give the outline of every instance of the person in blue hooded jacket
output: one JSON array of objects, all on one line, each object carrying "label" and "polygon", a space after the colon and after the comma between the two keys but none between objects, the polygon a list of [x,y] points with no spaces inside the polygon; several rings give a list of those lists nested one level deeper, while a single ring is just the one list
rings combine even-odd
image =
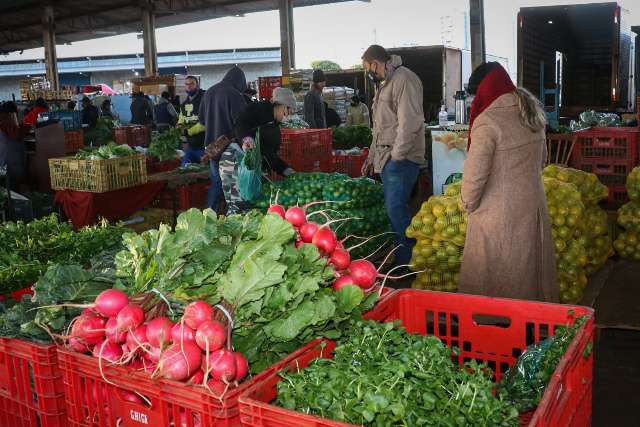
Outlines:
[{"label": "person in blue hooded jacket", "polygon": [[[220,82],[210,87],[206,92],[200,106],[199,121],[205,128],[205,145],[211,144],[224,135],[230,139],[233,137],[235,120],[247,105],[243,94],[247,87],[245,74],[238,66],[234,66],[226,74]],[[222,184],[219,171],[218,161],[210,160],[211,172],[211,183],[208,195],[208,206],[217,211],[222,191]]]}]

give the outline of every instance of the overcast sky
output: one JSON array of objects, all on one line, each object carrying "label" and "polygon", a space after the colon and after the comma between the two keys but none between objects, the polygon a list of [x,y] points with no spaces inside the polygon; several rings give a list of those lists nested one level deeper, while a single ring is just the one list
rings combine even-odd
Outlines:
[{"label": "overcast sky", "polygon": [[[464,12],[468,10],[469,0],[373,0],[369,3],[359,1],[294,9],[294,18],[296,53],[296,67],[308,68],[313,59],[330,59],[347,68],[359,62],[362,51],[369,45],[375,42],[386,47],[409,45],[430,45],[441,44],[445,41],[454,46],[464,48]],[[223,18],[156,30],[158,52],[167,51],[267,47],[279,46],[279,20],[277,12],[262,12],[239,17]],[[508,58],[511,73],[515,75],[516,37],[516,16],[519,8],[525,6],[592,3],[588,0],[485,0],[485,13],[487,53]],[[137,39],[135,33],[58,46],[58,56],[63,57],[131,53],[142,52],[142,40]],[[617,2],[629,10],[631,24],[640,25],[640,0],[621,0]],[[44,51],[40,48],[0,57],[0,60],[42,58]]]}]

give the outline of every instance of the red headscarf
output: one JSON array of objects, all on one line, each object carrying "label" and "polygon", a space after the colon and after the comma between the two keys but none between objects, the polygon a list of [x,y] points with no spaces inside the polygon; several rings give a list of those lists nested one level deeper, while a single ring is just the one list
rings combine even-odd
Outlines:
[{"label": "red headscarf", "polygon": [[471,105],[470,118],[470,127],[467,150],[471,144],[471,132],[475,119],[498,98],[503,95],[514,91],[516,88],[505,69],[501,65],[497,64],[484,78],[481,82]]}]

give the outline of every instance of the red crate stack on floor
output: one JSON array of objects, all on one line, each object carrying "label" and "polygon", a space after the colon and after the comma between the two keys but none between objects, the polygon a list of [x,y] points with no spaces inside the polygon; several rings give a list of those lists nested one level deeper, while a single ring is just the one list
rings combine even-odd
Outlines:
[{"label": "red crate stack on floor", "polygon": [[139,125],[125,125],[127,126],[114,127],[111,133],[116,144],[121,145],[128,145],[132,147],[139,146],[147,147],[150,142],[150,131],[148,127]]},{"label": "red crate stack on floor", "polygon": [[332,129],[281,129],[281,143],[278,155],[297,172],[331,172],[333,168],[332,135]]},{"label": "red crate stack on floor", "polygon": [[595,128],[577,132],[577,139],[571,159],[571,166],[575,168],[596,174],[601,182],[609,188],[609,202],[619,204],[628,201],[625,184],[627,176],[638,163],[638,146],[640,138],[640,128]]},{"label": "red crate stack on floor", "polygon": [[[594,320],[592,309],[583,307],[417,290],[399,290],[386,297],[364,317],[377,321],[386,322],[399,320],[408,332],[436,336],[449,346],[458,348],[459,352],[454,356],[457,364],[473,359],[486,363],[493,370],[498,381],[528,345],[542,340],[552,334],[556,326],[566,324],[577,316],[585,315],[589,318],[577,333],[557,367],[536,410],[521,414],[520,426],[541,427],[545,426],[588,427],[591,423],[593,353],[592,352]],[[296,371],[307,366],[311,361],[320,357],[331,357],[331,351],[335,346],[334,341],[318,339],[292,354],[277,365],[264,380],[254,382],[240,397],[240,418],[244,427],[281,427],[294,426],[321,427],[353,427],[351,425],[290,410],[270,404],[277,396],[277,384],[281,379],[278,373],[283,370]]]},{"label": "red crate stack on floor", "polygon": [[362,167],[367,157],[364,155],[335,155],[333,158],[335,172],[343,173],[351,177],[358,177],[362,176]]}]

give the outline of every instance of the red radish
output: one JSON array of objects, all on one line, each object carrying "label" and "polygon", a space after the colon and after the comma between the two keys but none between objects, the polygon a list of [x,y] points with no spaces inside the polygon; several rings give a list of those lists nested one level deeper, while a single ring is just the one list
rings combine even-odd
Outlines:
[{"label": "red radish", "polygon": [[314,234],[318,231],[319,227],[316,223],[310,222],[306,222],[299,228],[299,232],[301,240],[306,243],[311,243],[313,239]]},{"label": "red radish", "polygon": [[330,262],[335,266],[337,270],[344,270],[348,268],[351,260],[349,252],[343,249],[336,248],[332,253],[330,258]]},{"label": "red radish", "polygon": [[149,347],[142,357],[148,361],[154,363],[158,363],[161,358],[162,353],[162,349],[158,347]]},{"label": "red radish", "polygon": [[144,404],[145,404],[144,400],[134,393],[126,390],[119,390],[118,394],[120,395],[121,399],[127,402],[129,402],[143,405]]},{"label": "red radish", "polygon": [[318,248],[321,254],[325,256],[329,256],[334,250],[337,244],[337,240],[335,234],[329,227],[323,226],[317,230],[312,239],[312,243]]},{"label": "red radish", "polygon": [[68,349],[75,352],[82,353],[87,353],[91,351],[85,342],[79,338],[75,337],[71,337],[69,340],[68,345]]},{"label": "red radish", "polygon": [[146,333],[147,329],[147,325],[143,324],[128,333],[126,337],[126,343],[128,348],[130,352],[139,352],[141,348],[144,344],[148,344],[147,339]]},{"label": "red radish", "polygon": [[146,334],[147,340],[151,346],[155,347],[164,348],[171,340],[171,331],[174,324],[166,317],[158,317],[146,323],[147,327]]},{"label": "red radish", "polygon": [[220,395],[224,394],[227,389],[227,385],[223,382],[212,378],[208,380],[207,385],[211,391],[215,394]]},{"label": "red radish", "polygon": [[144,368],[144,363],[141,359],[137,358],[136,358],[132,360],[128,365],[131,369],[138,370],[143,370]]},{"label": "red radish", "polygon": [[95,316],[99,314],[92,308],[86,308],[84,309],[83,309],[80,315],[83,316]]},{"label": "red radish", "polygon": [[293,226],[298,227],[302,226],[306,221],[306,215],[305,210],[299,207],[295,206],[288,209],[285,214],[285,219],[293,225]]},{"label": "red radish", "polygon": [[333,287],[334,291],[338,291],[341,289],[345,286],[350,285],[358,286],[359,285],[355,284],[353,278],[349,275],[344,275],[339,278],[334,282]]},{"label": "red radish", "polygon": [[182,344],[173,344],[166,349],[162,354],[159,361],[158,366],[161,375],[166,378],[179,381],[183,381],[187,379],[200,369],[202,358],[202,354],[200,348],[196,345],[190,342],[186,342]]},{"label": "red radish", "polygon": [[195,342],[195,331],[183,323],[185,322],[178,322],[174,324],[171,330],[171,339],[173,343],[177,343],[189,341],[191,342]]},{"label": "red radish", "polygon": [[211,320],[213,316],[213,308],[207,303],[203,301],[194,301],[185,307],[184,313],[182,318],[184,322],[189,327],[195,331],[204,321]]},{"label": "red radish", "polygon": [[350,263],[349,270],[350,274],[354,281],[354,283],[364,289],[369,289],[374,285],[375,281],[378,276],[378,272],[373,264],[369,261],[365,259],[360,259],[354,261]]},{"label": "red radish", "polygon": [[218,350],[223,347],[226,340],[227,331],[223,324],[214,320],[209,320],[202,323],[198,328],[196,332],[196,343],[202,350],[212,352]]},{"label": "red radish", "polygon": [[204,371],[201,369],[191,376],[187,382],[190,384],[198,385],[202,385],[204,380]]},{"label": "red radish", "polygon": [[94,345],[103,340],[105,336],[105,327],[106,321],[104,318],[97,316],[80,316],[74,323],[71,332],[71,337],[79,338],[80,339],[89,346]]},{"label": "red radish", "polygon": [[242,353],[238,352],[232,352],[235,359],[236,365],[236,373],[235,380],[240,381],[248,374],[249,370],[248,362]]},{"label": "red radish", "polygon": [[344,247],[342,241],[337,241],[336,245],[336,249],[344,249]]},{"label": "red radish", "polygon": [[106,339],[110,342],[114,344],[122,344],[126,339],[127,332],[123,331],[117,331],[117,321],[115,317],[110,317],[107,321],[105,327],[105,331]]},{"label": "red radish", "polygon": [[127,295],[122,291],[115,289],[107,289],[99,294],[96,298],[94,305],[97,312],[105,317],[114,317],[125,307],[129,304]]},{"label": "red radish", "polygon": [[123,354],[121,346],[109,342],[105,340],[95,345],[92,355],[97,358],[101,358],[113,363],[118,362],[121,358]]},{"label": "red radish", "polygon": [[145,359],[142,359],[143,366],[143,370],[147,373],[153,373],[155,372],[157,368],[157,364],[149,361]]},{"label": "red radish", "polygon": [[144,320],[144,312],[142,308],[137,305],[133,304],[129,304],[118,312],[116,319],[117,319],[117,329],[120,331],[127,331],[136,329],[139,326],[143,324]]},{"label": "red radish", "polygon": [[272,205],[268,208],[267,213],[274,213],[278,215],[284,219],[285,217],[285,209],[281,205],[277,205],[275,204],[273,205]]},{"label": "red radish", "polygon": [[206,363],[206,368],[208,368],[211,375],[214,379],[228,383],[233,381],[236,375],[236,359],[231,351],[225,349],[221,349],[210,354]]}]

